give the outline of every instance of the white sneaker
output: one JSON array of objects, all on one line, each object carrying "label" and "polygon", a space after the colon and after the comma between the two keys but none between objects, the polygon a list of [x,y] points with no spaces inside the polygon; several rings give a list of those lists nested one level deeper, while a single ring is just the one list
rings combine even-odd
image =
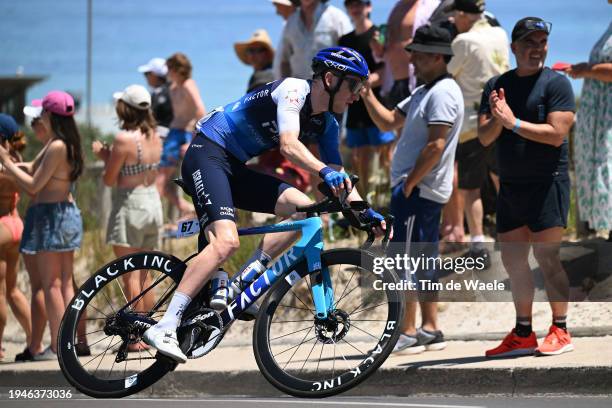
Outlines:
[{"label": "white sneaker", "polygon": [[415,336],[411,336],[402,333],[399,338],[392,352],[392,353],[411,354],[417,354],[421,353],[425,351],[425,346],[418,344],[418,340]]},{"label": "white sneaker", "polygon": [[49,346],[41,353],[37,354],[33,356],[33,360],[36,361],[48,361],[57,360],[58,358],[56,353],[51,350],[50,346]]},{"label": "white sneaker", "polygon": [[157,349],[162,354],[171,358],[180,363],[184,363],[187,361],[187,357],[183,353],[179,346],[177,338],[176,331],[167,329],[165,330],[160,330],[155,327],[157,326],[153,326],[144,332],[143,339],[147,344]]}]

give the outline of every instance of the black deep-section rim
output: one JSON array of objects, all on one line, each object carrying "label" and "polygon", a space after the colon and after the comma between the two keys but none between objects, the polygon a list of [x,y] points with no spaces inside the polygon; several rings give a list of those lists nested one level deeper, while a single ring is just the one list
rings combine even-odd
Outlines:
[{"label": "black deep-section rim", "polygon": [[[312,398],[321,398],[336,395],[354,387],[366,379],[382,365],[393,349],[400,334],[400,325],[403,320],[404,308],[404,296],[402,291],[390,290],[385,291],[389,303],[384,333],[390,335],[378,343],[383,350],[375,356],[372,361],[366,362],[368,358],[358,363],[361,374],[355,377],[350,371],[334,377],[334,386],[326,389],[315,385],[316,381],[310,381],[299,379],[284,371],[277,363],[272,354],[269,344],[269,331],[271,322],[279,302],[288,290],[292,287],[283,276],[273,287],[264,300],[254,328],[253,337],[253,345],[255,357],[258,365],[265,378],[274,386],[283,392],[297,397]],[[374,255],[366,251],[354,249],[335,249],[321,253],[323,265],[354,265],[373,274]],[[397,284],[399,280],[396,274],[389,270],[385,269],[377,278],[384,282]],[[308,273],[306,263],[302,262],[293,269],[303,278]],[[338,377],[342,377],[338,385]],[[371,350],[367,357],[372,356]]]},{"label": "black deep-section rim", "polygon": [[[58,341],[58,358],[60,367],[67,380],[78,390],[87,395],[97,398],[119,398],[134,394],[150,386],[176,367],[176,363],[164,358],[157,358],[153,364],[143,371],[135,374],[134,373],[122,379],[104,380],[90,374],[81,364],[73,346],[73,341],[76,337],[77,327],[81,314],[98,292],[124,274],[135,270],[144,269],[153,270],[163,273],[177,285],[184,272],[186,265],[183,261],[171,255],[154,251],[149,251],[129,255],[115,259],[101,268],[79,288],[64,314],[59,330]],[[152,262],[153,257],[159,257],[162,261],[160,266],[156,263],[143,268],[145,256],[148,262]],[[78,298],[85,301],[80,310],[73,308]],[[96,278],[99,274],[107,279],[96,288]],[[131,257],[134,268],[124,263]],[[112,278],[105,272],[109,271],[118,271]],[[96,291],[88,298],[81,293]]]}]

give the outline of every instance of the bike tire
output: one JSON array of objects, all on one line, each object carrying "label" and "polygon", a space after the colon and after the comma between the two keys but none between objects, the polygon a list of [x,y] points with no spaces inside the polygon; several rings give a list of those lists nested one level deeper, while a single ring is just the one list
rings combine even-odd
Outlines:
[{"label": "bike tire", "polygon": [[[373,349],[368,351],[368,357],[358,364],[359,374],[349,371],[336,376],[326,379],[316,381],[299,378],[281,366],[276,360],[271,348],[270,326],[275,315],[283,314],[287,309],[279,308],[282,304],[285,295],[291,292],[298,278],[294,273],[298,274],[301,282],[308,274],[306,263],[302,261],[293,271],[283,277],[272,287],[262,303],[253,333],[253,348],[257,363],[264,377],[274,386],[283,392],[297,397],[310,398],[321,398],[336,395],[349,390],[365,380],[381,366],[393,349],[400,334],[400,328],[404,312],[404,292],[386,289],[384,292],[388,300],[387,309],[384,326],[384,334]],[[374,255],[366,251],[354,249],[335,249],[321,253],[322,264],[330,269],[335,265],[347,265],[353,268],[358,267],[367,273],[376,275],[382,282],[396,284],[400,281],[395,273],[386,269],[379,275],[374,273]],[[317,339],[303,365],[305,365],[317,344]],[[335,299],[338,306],[342,300]],[[321,356],[325,346],[322,342]],[[368,309],[361,309],[356,314]],[[317,363],[317,373],[320,368]],[[336,350],[334,347],[334,358]]]},{"label": "bike tire", "polygon": [[[77,341],[77,327],[81,317],[91,301],[108,286],[117,283],[121,285],[119,280],[121,276],[132,271],[145,269],[159,272],[171,280],[176,288],[186,267],[185,263],[176,257],[156,251],[151,251],[128,255],[117,259],[105,265],[92,275],[79,289],[70,303],[64,315],[60,325],[58,339],[58,359],[61,370],[68,382],[81,392],[89,396],[97,398],[121,398],[134,394],[152,385],[170,371],[174,370],[177,364],[169,359],[156,355],[153,363],[143,371],[118,379],[106,379],[96,376],[97,370],[93,375],[85,369],[77,354],[74,346]],[[102,357],[103,360],[110,346]],[[108,306],[113,307],[111,301]]]}]

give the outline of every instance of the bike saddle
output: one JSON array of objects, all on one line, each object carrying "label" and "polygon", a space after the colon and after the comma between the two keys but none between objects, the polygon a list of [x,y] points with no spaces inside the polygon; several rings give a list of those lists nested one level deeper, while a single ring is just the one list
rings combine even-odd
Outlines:
[{"label": "bike saddle", "polygon": [[187,194],[189,194],[189,192],[187,190],[186,184],[182,178],[176,178],[172,181],[177,185]]}]

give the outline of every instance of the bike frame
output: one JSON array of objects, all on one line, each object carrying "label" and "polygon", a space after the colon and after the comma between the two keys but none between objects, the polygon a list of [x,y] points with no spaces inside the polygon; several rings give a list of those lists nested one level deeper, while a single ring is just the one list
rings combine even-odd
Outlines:
[{"label": "bike frame", "polygon": [[301,277],[293,268],[305,258],[307,263],[308,272],[311,277],[311,288],[315,309],[315,315],[317,319],[325,319],[334,306],[334,297],[331,279],[328,270],[321,263],[321,254],[323,247],[322,220],[316,216],[300,220],[250,228],[242,228],[237,231],[240,236],[296,231],[301,231],[302,235],[298,242],[279,257],[277,261],[272,265],[223,310],[220,314],[225,326],[233,322],[240,313],[245,310],[265,294],[270,287],[280,278],[284,276],[291,285],[295,284]]}]

